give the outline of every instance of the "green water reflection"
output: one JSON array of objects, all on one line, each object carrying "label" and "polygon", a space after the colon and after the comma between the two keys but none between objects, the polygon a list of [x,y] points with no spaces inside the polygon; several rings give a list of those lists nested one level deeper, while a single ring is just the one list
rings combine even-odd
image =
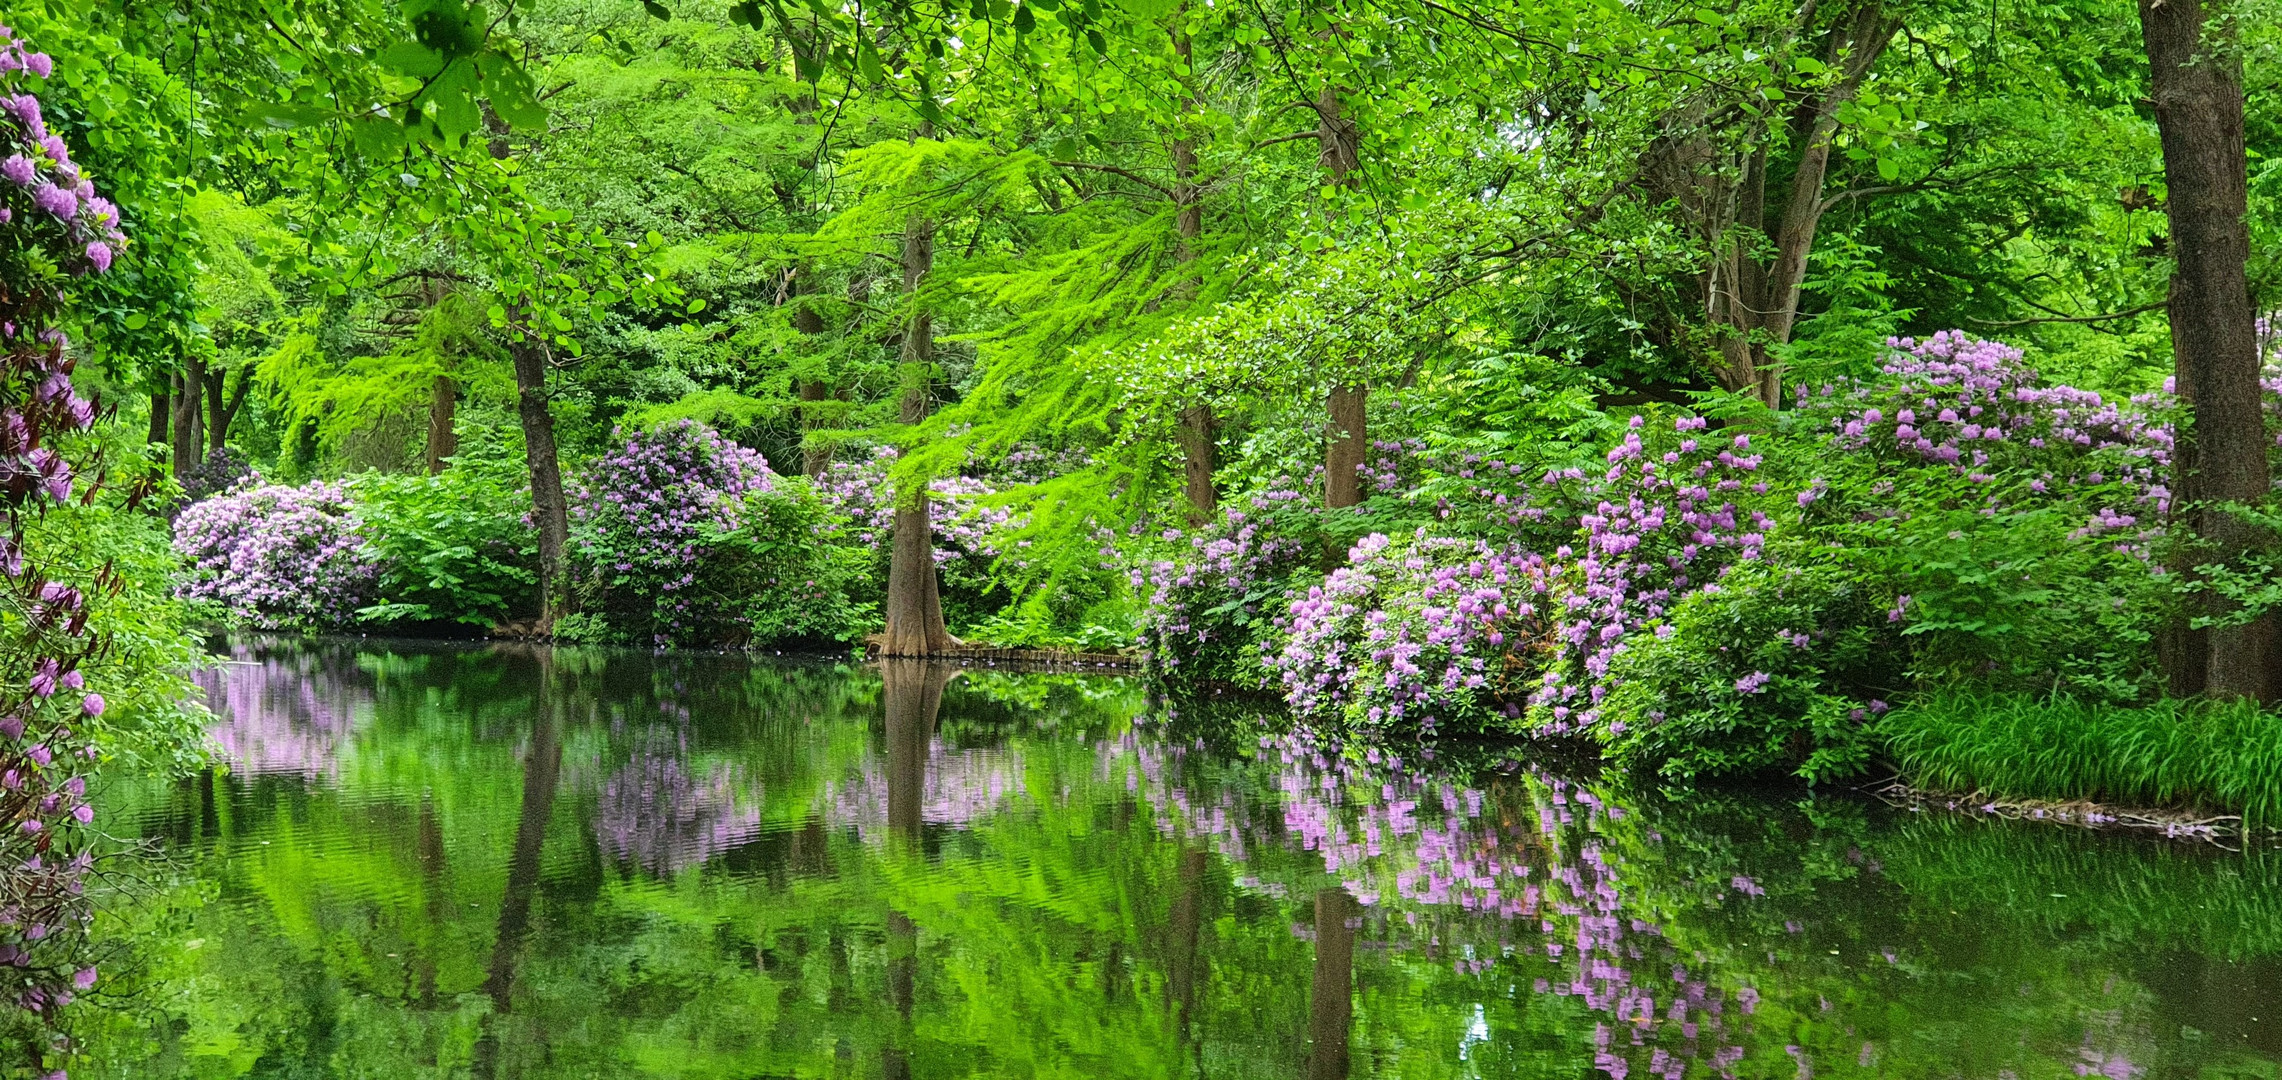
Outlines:
[{"label": "green water reflection", "polygon": [[1848,798],[1729,794],[1669,802],[1502,762],[1443,765],[1216,738],[1226,719],[1153,717],[1140,685],[1112,678],[766,664],[739,658],[376,644],[237,644],[234,662],[207,677],[229,773],[110,793],[113,828],[155,839],[171,856],[113,938],[123,953],[101,1003],[82,1015],[86,1077],[1448,1077],[2282,1077],[2282,858],[2014,824],[1898,814]]}]

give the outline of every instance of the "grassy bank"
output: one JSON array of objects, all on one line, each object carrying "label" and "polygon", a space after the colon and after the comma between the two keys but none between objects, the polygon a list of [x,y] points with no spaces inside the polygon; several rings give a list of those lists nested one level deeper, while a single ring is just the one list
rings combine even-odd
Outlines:
[{"label": "grassy bank", "polygon": [[2064,695],[2041,697],[1956,691],[1934,695],[1891,713],[1881,724],[1888,753],[1912,784],[2018,798],[2095,801],[2143,807],[2192,807],[2241,815],[2247,828],[2282,825],[2282,718],[2251,704],[2166,700],[2146,707],[2126,708],[2092,705]]}]

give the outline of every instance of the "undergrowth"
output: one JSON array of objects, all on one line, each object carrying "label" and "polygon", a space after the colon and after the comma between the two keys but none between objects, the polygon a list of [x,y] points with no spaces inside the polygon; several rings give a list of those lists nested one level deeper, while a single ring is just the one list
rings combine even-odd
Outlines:
[{"label": "undergrowth", "polygon": [[2240,814],[2249,829],[2282,825],[2282,718],[2250,702],[2209,702],[2167,699],[2140,708],[2090,704],[2067,695],[2040,696],[1948,690],[1928,696],[1889,714],[1879,725],[1889,755],[1918,785],[1960,791],[1982,791],[2024,798],[2081,799],[2140,806],[2192,807]]}]

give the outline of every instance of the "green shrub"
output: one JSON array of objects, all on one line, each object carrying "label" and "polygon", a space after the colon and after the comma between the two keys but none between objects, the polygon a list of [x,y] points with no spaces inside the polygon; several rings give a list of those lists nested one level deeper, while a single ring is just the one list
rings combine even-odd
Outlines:
[{"label": "green shrub", "polygon": [[489,626],[532,613],[537,607],[537,534],[527,521],[533,505],[519,464],[506,456],[464,457],[437,476],[368,476],[355,482],[356,509],[366,544],[381,564],[380,603],[359,610],[358,616],[368,624],[444,622]]},{"label": "green shrub", "polygon": [[1886,591],[1863,577],[1838,550],[1800,548],[1737,564],[1712,588],[1686,596],[1651,633],[1632,637],[1613,663],[1602,738],[1612,762],[1678,779],[1789,770],[1813,782],[1861,773],[1874,750],[1870,719],[1903,675],[1899,632],[1884,612]]},{"label": "green shrub", "polygon": [[2065,694],[2041,696],[1950,689],[1889,713],[1876,727],[1887,751],[1913,783],[1940,789],[1979,792],[2002,797],[2064,800],[2085,799],[2135,806],[2187,806],[2238,813],[2254,828],[2282,824],[2282,718],[2252,703],[2162,699],[2143,707],[2102,706]]}]

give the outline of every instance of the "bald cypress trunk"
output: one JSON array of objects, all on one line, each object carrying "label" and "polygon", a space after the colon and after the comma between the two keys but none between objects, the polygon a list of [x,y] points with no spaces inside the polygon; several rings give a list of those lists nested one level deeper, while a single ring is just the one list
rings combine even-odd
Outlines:
[{"label": "bald cypress trunk", "polygon": [[[2227,23],[2209,18],[2213,6],[2191,0],[2141,0],[2139,9],[2165,166],[2171,245],[2176,261],[2169,299],[2177,390],[2185,405],[2176,440],[2174,502],[2193,539],[2188,564],[2231,561],[2272,542],[2263,529],[2225,510],[2223,503],[2259,501],[2270,491],[2253,307],[2248,282],[2247,165],[2240,55]],[[2174,661],[2202,669],[2175,673],[2174,688],[2205,691],[2215,696],[2271,699],[2271,618],[2240,625],[2213,625],[2201,641],[2175,651]],[[2206,613],[2224,618],[2230,606],[2213,597]]]},{"label": "bald cypress trunk", "polygon": [[[933,558],[931,512],[925,486],[897,492],[885,619],[880,652],[889,657],[924,656],[944,652],[956,644],[946,630],[941,607],[937,567]],[[906,221],[901,257],[905,292],[911,296],[912,311],[905,327],[901,349],[904,383],[899,419],[908,426],[922,422],[928,414],[930,370],[934,356],[931,315],[916,295],[934,262],[935,223],[923,215],[915,214]],[[932,138],[931,129],[922,127],[919,138]]]},{"label": "bald cypress trunk", "polygon": [[518,411],[525,442],[537,530],[541,602],[539,633],[551,633],[555,621],[567,612],[566,552],[567,546],[567,507],[552,417],[545,386],[547,359],[541,343],[525,338],[509,344],[518,391]]},{"label": "bald cypress trunk", "polygon": [[447,460],[456,454],[456,404],[458,393],[456,382],[447,375],[439,374],[433,378],[428,416],[427,435],[424,456],[426,472],[430,475],[440,474],[446,466]]},{"label": "bald cypress trunk", "polygon": [[[1195,267],[1202,231],[1201,194],[1197,181],[1198,160],[1195,145],[1186,124],[1195,104],[1193,93],[1184,97],[1169,150],[1174,174],[1174,186],[1177,275],[1170,292],[1174,300],[1194,300],[1200,285]],[[1184,461],[1184,493],[1189,504],[1188,519],[1193,526],[1210,521],[1218,505],[1214,476],[1218,421],[1210,404],[1200,403],[1182,409],[1177,418],[1177,434]],[[1185,26],[1186,4],[1175,11],[1171,33],[1175,53],[1184,68],[1192,62],[1193,46]]]}]

